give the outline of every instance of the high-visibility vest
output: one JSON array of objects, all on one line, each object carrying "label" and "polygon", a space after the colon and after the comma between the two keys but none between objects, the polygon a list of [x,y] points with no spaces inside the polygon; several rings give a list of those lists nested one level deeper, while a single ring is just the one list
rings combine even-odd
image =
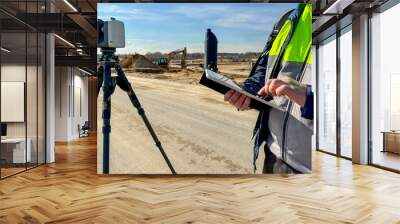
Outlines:
[{"label": "high-visibility vest", "polygon": [[[280,61],[276,61],[274,65],[280,68],[276,76],[273,74],[271,75],[273,78],[281,76],[287,76],[295,80],[299,81],[303,83],[309,83],[311,78],[311,55],[312,33],[312,9],[311,4],[300,4],[298,10],[302,12],[301,16],[299,17],[295,28],[293,34],[292,34],[288,43],[285,48],[280,50],[282,57]],[[288,99],[284,97],[276,97],[273,102],[283,107],[287,107],[290,103]],[[273,57],[271,48],[270,58]],[[290,22],[290,18],[287,22],[289,24]],[[266,79],[271,78],[266,76]],[[275,40],[273,46],[274,46],[276,41]],[[275,45],[280,45],[280,43]]]},{"label": "high-visibility vest", "polygon": [[[264,80],[254,79],[253,76],[257,73],[259,73],[259,69],[264,70],[268,70],[268,71],[265,77],[271,78],[273,77],[272,72],[272,68],[275,63],[280,50],[277,52],[277,43],[281,43],[283,45],[285,41],[289,39],[289,32],[287,32],[288,28],[286,22],[289,16],[294,10],[289,10],[282,15],[274,26],[272,31],[269,36],[266,44],[261,54],[253,66],[248,78],[244,84],[244,88],[249,92],[255,95],[258,91],[264,84]],[[272,56],[270,57],[271,48],[273,48]],[[245,85],[247,81],[250,85]],[[283,32],[285,32],[288,34],[283,35]],[[289,31],[291,28],[289,26]],[[283,47],[279,47],[280,49]],[[275,60],[274,62],[271,60]]]},{"label": "high-visibility vest", "polygon": [[[312,120],[302,119],[301,114],[300,107],[296,104],[290,101],[285,97],[274,97],[273,102],[286,110],[284,112],[274,109],[270,109],[260,113],[255,129],[255,133],[254,164],[258,156],[259,147],[264,140],[268,145],[273,153],[285,162],[291,167],[300,172],[307,173],[311,172],[311,154]],[[311,4],[299,4],[298,8],[290,13],[273,42],[268,53],[268,60],[265,78],[268,79],[283,76],[288,76],[298,81],[303,84],[311,84],[311,55],[312,31],[312,8]]]}]

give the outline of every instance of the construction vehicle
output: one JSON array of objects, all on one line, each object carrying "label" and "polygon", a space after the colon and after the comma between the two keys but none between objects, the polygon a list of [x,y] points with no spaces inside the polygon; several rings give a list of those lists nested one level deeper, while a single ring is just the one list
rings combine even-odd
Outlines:
[{"label": "construction vehicle", "polygon": [[165,69],[169,69],[169,64],[172,59],[178,54],[181,54],[181,68],[184,69],[186,68],[186,63],[187,51],[186,47],[173,51],[169,52],[166,56],[167,57],[162,57],[154,61],[153,63],[156,64]]}]

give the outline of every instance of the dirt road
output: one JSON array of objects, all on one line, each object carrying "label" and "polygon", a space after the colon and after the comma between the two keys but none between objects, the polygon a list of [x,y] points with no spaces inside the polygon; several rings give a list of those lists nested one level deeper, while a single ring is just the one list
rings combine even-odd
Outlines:
[{"label": "dirt road", "polygon": [[[202,86],[138,77],[129,77],[152,124],[177,172],[181,174],[233,174],[252,173],[252,148],[251,135],[257,115],[257,111],[238,112],[231,106],[223,101],[223,96]],[[116,174],[158,174],[169,173],[168,168],[154,144],[141,119],[131,105],[129,100],[125,93],[117,88],[112,98],[112,122],[110,166],[110,172]],[[101,132],[99,132],[98,157],[99,164],[98,168],[101,170],[102,147],[101,142]],[[99,130],[102,126],[101,113],[102,104],[100,96],[98,103],[99,121]],[[263,155],[260,155],[258,173],[260,172]]]}]

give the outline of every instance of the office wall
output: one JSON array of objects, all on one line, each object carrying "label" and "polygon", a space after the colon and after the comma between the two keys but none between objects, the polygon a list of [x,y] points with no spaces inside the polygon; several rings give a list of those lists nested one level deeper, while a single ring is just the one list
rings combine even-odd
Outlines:
[{"label": "office wall", "polygon": [[83,125],[85,121],[88,121],[88,78],[76,68],[70,67],[56,67],[55,74],[55,84],[56,88],[55,95],[55,121],[56,125],[55,129],[55,141],[67,141],[79,138],[78,125]]},{"label": "office wall", "polygon": [[[38,119],[38,115],[44,117],[43,111],[44,105],[44,82],[41,71],[41,66],[38,71],[36,71],[36,65],[14,64],[2,64],[1,69],[1,75],[2,73],[1,82],[12,82],[17,81],[26,83],[26,106],[27,118],[26,122],[27,128],[27,137],[32,139],[35,149],[40,147],[38,146],[44,147],[44,123],[42,118]],[[7,137],[25,137],[25,122],[7,122]],[[36,73],[40,74],[36,77]],[[4,111],[6,108],[2,108]],[[37,138],[35,137],[39,134]]]},{"label": "office wall", "polygon": [[[7,138],[28,138],[25,150],[31,149],[31,156],[25,164],[8,160],[4,163],[0,164],[1,168],[0,173],[1,178],[29,168],[34,167],[45,162],[46,148],[45,132],[46,124],[45,102],[46,98],[46,73],[44,68],[47,54],[46,49],[46,35],[40,31],[15,20],[12,15],[0,11],[0,16],[3,22],[0,26],[0,43],[1,47],[8,50],[2,50],[0,55],[1,81],[19,81],[25,83],[24,122],[7,122]],[[20,1],[18,3],[19,10],[18,16],[22,17],[24,12],[33,13],[42,12],[44,1],[40,0],[34,2]],[[14,155],[8,146],[1,145],[0,151]],[[11,4],[15,5],[16,2],[10,1],[1,5]],[[4,106],[1,110],[9,110],[13,110]],[[18,167],[18,170],[13,169]]]},{"label": "office wall", "polygon": [[69,98],[68,92],[69,94],[69,76],[68,67],[56,67],[55,70],[55,128],[55,141],[66,141],[68,138],[68,126],[69,108],[68,110],[69,104],[68,102]]},{"label": "office wall", "polygon": [[86,122],[84,121],[88,121],[88,108],[89,104],[88,99],[89,94],[88,91],[88,77],[83,75],[79,70],[75,69],[73,87],[74,85],[74,93],[73,91],[74,97],[74,105],[73,112],[74,110],[73,116],[74,114],[73,127],[73,136],[78,136],[78,131],[77,127],[79,123],[81,126]]},{"label": "office wall", "polygon": [[[26,82],[25,78],[26,70],[25,64],[2,64],[1,69],[2,69],[1,74],[2,74],[1,79],[1,81],[5,81],[10,82],[15,81],[22,82]],[[9,122],[11,123],[7,123],[7,136],[10,137],[25,137],[25,123],[23,122]],[[32,92],[26,94],[31,98]],[[7,108],[2,108],[2,110],[6,109]]]}]

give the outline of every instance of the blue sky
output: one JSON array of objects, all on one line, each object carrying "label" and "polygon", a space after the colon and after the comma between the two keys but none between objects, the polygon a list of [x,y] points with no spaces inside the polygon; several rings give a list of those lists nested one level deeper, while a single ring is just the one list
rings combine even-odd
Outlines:
[{"label": "blue sky", "polygon": [[218,38],[218,52],[224,52],[235,53],[252,51],[257,52],[261,51],[274,24],[283,13],[289,9],[295,8],[297,4],[281,3],[223,3],[219,4],[213,3],[141,3],[98,3],[98,18],[106,20],[112,17],[125,22],[126,42],[126,48],[117,50],[118,53],[144,53],[159,51],[165,53],[186,46],[189,52],[203,52],[204,46],[204,35],[207,28],[211,28]]}]

